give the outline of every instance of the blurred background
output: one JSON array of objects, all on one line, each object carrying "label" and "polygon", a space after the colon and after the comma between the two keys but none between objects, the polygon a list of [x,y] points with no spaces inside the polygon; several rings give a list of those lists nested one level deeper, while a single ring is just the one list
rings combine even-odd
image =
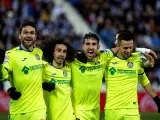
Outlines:
[{"label": "blurred background", "polygon": [[[31,20],[36,22],[38,33],[38,37],[37,44],[49,36],[53,36],[54,37],[58,35],[64,37],[66,41],[70,43],[73,47],[77,49],[81,49],[82,40],[85,33],[92,32],[98,34],[101,40],[100,42],[101,48],[99,49],[104,49],[113,47],[115,40],[116,32],[123,29],[127,29],[135,34],[137,42],[137,47],[149,48],[153,50],[157,53],[158,57],[155,64],[154,68],[145,69],[148,76],[154,88],[160,96],[160,0],[98,0],[0,0],[0,48],[3,48],[7,50],[19,45],[20,42],[18,38],[19,30],[20,25],[26,20]],[[143,88],[139,84],[138,91],[140,111],[142,116],[142,120],[160,120],[160,114],[156,114],[157,108],[151,97],[147,95]],[[8,94],[7,96],[6,91],[10,86],[8,82],[0,83],[0,120],[7,120],[9,99]],[[101,99],[101,108],[102,120],[103,120],[103,115],[105,100],[105,87],[104,82],[102,86]]]}]

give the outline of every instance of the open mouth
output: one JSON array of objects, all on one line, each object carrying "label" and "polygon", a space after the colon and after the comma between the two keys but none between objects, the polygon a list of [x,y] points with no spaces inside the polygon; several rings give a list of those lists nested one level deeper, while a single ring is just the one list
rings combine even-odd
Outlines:
[{"label": "open mouth", "polygon": [[28,42],[33,41],[32,38],[27,38],[24,40]]},{"label": "open mouth", "polygon": [[26,40],[27,43],[33,42],[30,40]]},{"label": "open mouth", "polygon": [[93,51],[89,51],[87,52],[91,55],[93,55],[94,52]]},{"label": "open mouth", "polygon": [[64,58],[58,58],[58,60],[64,61]]}]

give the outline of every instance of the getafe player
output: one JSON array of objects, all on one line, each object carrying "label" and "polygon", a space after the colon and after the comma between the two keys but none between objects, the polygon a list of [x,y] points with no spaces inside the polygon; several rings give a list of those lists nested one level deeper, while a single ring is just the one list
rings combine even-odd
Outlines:
[{"label": "getafe player", "polygon": [[42,43],[43,46],[42,49],[44,55],[44,59],[51,63],[46,66],[45,67],[43,71],[43,80],[46,81],[45,83],[43,83],[43,88],[47,82],[47,81],[50,81],[50,84],[54,84],[55,86],[55,90],[52,90],[52,91],[47,88],[51,86],[49,86],[45,88],[45,89],[50,92],[44,92],[45,99],[47,107],[47,120],[75,120],[75,116],[73,110],[73,108],[71,100],[71,88],[70,84],[71,80],[71,68],[69,64],[66,62],[70,62],[74,60],[74,51],[72,47],[61,38],[54,39],[52,38],[48,40],[43,42]]},{"label": "getafe player", "polygon": [[113,53],[109,50],[102,52],[97,53],[97,52],[99,48],[99,40],[98,36],[92,33],[89,33],[84,36],[83,47],[84,52],[87,57],[88,61],[86,64],[79,62],[76,58],[72,64],[72,100],[75,113],[77,120],[79,119],[82,120],[99,120],[100,113],[100,109],[99,105],[100,101],[100,93],[102,81],[102,79],[104,72],[106,64],[106,61],[108,61],[113,57]]},{"label": "getafe player", "polygon": [[95,120],[99,120],[100,114],[100,93],[103,75],[104,73],[105,67],[114,55],[112,51],[113,51],[116,53],[117,49],[115,49],[113,48],[111,52],[111,50],[108,49],[100,52],[98,52],[99,46],[99,39],[97,35],[93,33],[89,33],[84,36],[83,44],[82,48],[83,47],[84,52],[87,57],[88,61],[86,64],[82,63],[77,60],[76,59],[73,63],[72,61],[72,100],[75,113],[77,119],[84,120],[91,120],[89,119]]},{"label": "getafe player", "polygon": [[[152,88],[150,83],[144,72],[144,70],[142,66],[142,61],[139,55],[140,54],[132,54],[134,46],[135,39],[134,39],[133,35],[127,32],[123,32],[118,36],[118,40],[119,50],[117,54],[117,56],[113,57],[107,66],[105,71],[106,89],[106,96],[105,115],[105,119],[108,120],[140,120],[140,117],[138,109],[137,90],[138,80],[146,90],[153,98],[157,100],[157,96],[153,89]],[[159,102],[155,102],[160,106],[160,101],[158,100]]]},{"label": "getafe player", "polygon": [[19,38],[21,41],[21,45],[6,52],[5,60],[4,61],[2,65],[0,80],[9,80],[13,90],[9,91],[16,94],[18,94],[18,96],[12,96],[12,98],[10,102],[10,111],[9,109],[10,115],[10,120],[29,120],[27,119],[34,120],[45,120],[46,118],[46,107],[45,102],[43,97],[42,80],[42,71],[43,65],[42,56],[42,52],[39,48],[33,47],[36,39],[36,27],[34,23],[30,22],[26,22],[20,27],[20,31]]},{"label": "getafe player", "polygon": [[[132,54],[139,54],[143,62],[143,64],[146,68],[148,66],[149,67],[153,67],[155,62],[154,59],[154,58],[157,59],[157,55],[156,54],[152,49],[142,48],[138,48],[136,47],[136,43],[134,43],[133,52]],[[117,41],[119,35],[122,34],[129,33],[127,34],[132,34],[130,31],[126,30],[121,30],[116,33],[116,38],[115,45],[118,49],[119,46],[118,43],[118,39]],[[153,59],[149,61],[145,58],[147,57],[149,59]],[[137,52],[135,51],[139,51],[139,53]],[[143,55],[144,53],[145,55],[146,56]],[[149,62],[151,63],[148,63]]]}]

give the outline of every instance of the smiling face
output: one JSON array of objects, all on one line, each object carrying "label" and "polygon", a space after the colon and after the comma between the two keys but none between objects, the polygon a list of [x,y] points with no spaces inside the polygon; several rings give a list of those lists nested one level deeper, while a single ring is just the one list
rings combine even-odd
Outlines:
[{"label": "smiling face", "polygon": [[63,44],[56,44],[55,49],[53,54],[54,58],[53,60],[56,64],[60,65],[64,65],[63,64],[66,58],[67,54],[67,46]]},{"label": "smiling face", "polygon": [[130,57],[133,51],[134,45],[134,44],[133,40],[125,41],[126,40],[121,40],[119,47],[119,50],[118,54],[121,58],[126,59]]},{"label": "smiling face", "polygon": [[34,27],[30,26],[25,26],[24,28],[23,26],[21,33],[19,35],[19,39],[20,39],[23,46],[27,49],[28,49],[33,46],[34,46],[34,45],[36,38],[36,31]]},{"label": "smiling face", "polygon": [[89,39],[85,39],[84,42],[83,46],[82,47],[84,51],[85,55],[86,55],[88,60],[92,60],[95,56],[96,57],[97,52],[99,48],[99,46],[98,41],[92,38],[87,38]]}]

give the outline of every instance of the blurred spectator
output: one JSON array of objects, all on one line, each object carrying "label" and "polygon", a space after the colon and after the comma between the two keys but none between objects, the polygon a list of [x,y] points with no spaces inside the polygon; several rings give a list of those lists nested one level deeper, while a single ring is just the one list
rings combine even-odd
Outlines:
[{"label": "blurred spectator", "polygon": [[59,35],[63,37],[65,37],[68,42],[72,43],[74,47],[79,48],[80,46],[75,44],[80,42],[82,38],[82,36],[81,35],[77,35],[73,30],[73,28],[69,21],[67,20],[62,7],[60,6],[55,6],[53,1],[51,0],[1,0],[0,3],[0,17],[1,15],[0,24],[0,40],[4,45],[5,49],[10,49],[19,44],[18,35],[19,31],[19,27],[23,21],[27,20],[31,20],[36,22],[38,31],[38,40],[43,40],[47,37],[50,36],[54,36],[52,37]]},{"label": "blurred spectator", "polygon": [[156,42],[159,45],[160,34],[159,23],[157,23],[157,22],[160,17],[159,13],[160,7],[160,0],[156,0],[152,2],[140,0],[88,0],[83,0],[76,2],[74,1],[76,0],[70,0],[73,5],[76,6],[79,11],[89,24],[90,24],[94,31],[95,31],[99,34],[101,38],[106,44],[109,48],[114,44],[115,35],[118,30],[127,28],[138,36],[142,38],[145,37],[143,38],[150,38],[150,41],[147,39],[148,41],[144,40],[146,39],[141,39],[140,43],[144,43],[148,46],[145,47],[151,47],[156,51],[160,52],[160,49],[153,45],[155,42],[152,42],[151,41],[156,40]]},{"label": "blurred spectator", "polygon": [[[0,91],[3,90],[4,87],[2,81],[0,81]],[[4,45],[0,40],[0,49],[4,49]]]}]

